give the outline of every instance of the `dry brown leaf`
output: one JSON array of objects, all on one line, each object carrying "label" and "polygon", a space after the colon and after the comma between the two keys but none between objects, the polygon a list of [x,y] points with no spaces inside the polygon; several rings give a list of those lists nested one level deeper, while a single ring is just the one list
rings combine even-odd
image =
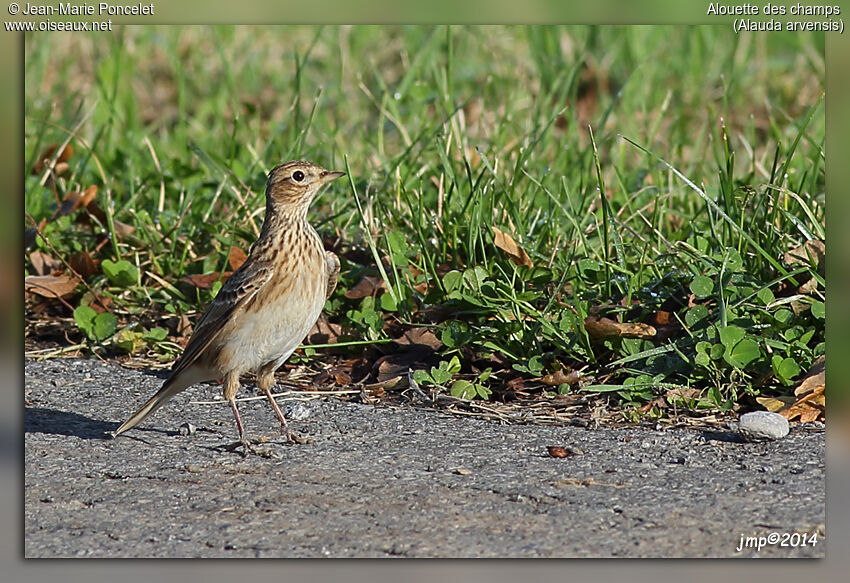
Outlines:
[{"label": "dry brown leaf", "polygon": [[591,338],[598,340],[610,337],[621,337],[630,338],[651,339],[655,338],[657,331],[653,326],[643,323],[622,323],[603,317],[588,316],[584,322],[584,326]]},{"label": "dry brown leaf", "polygon": [[93,259],[87,251],[77,251],[70,256],[68,260],[69,264],[73,270],[79,274],[85,279],[98,272],[98,262]]},{"label": "dry brown leaf", "polygon": [[815,361],[805,377],[795,389],[796,402],[778,412],[790,421],[799,416],[801,423],[816,421],[825,414],[825,359],[822,355]]},{"label": "dry brown leaf", "polygon": [[[801,246],[795,248],[785,253],[784,258],[785,263],[790,266],[797,264],[809,265],[811,262],[818,268],[818,272],[822,275],[824,274],[825,245],[823,241],[814,240],[808,240]],[[817,279],[813,277],[799,286],[797,292],[801,294],[810,294],[814,292],[818,289],[818,284]],[[801,306],[796,306],[792,302],[792,308],[797,315],[811,307],[807,303]]]},{"label": "dry brown leaf", "polygon": [[33,251],[29,256],[29,257],[34,269],[38,275],[46,275],[60,269],[62,265],[60,261],[40,251]]},{"label": "dry brown leaf", "polygon": [[76,191],[68,191],[65,196],[54,217],[67,215],[72,213],[81,208],[87,208],[95,198],[98,190],[98,186],[91,185],[82,192]]},{"label": "dry brown leaf", "polygon": [[381,382],[389,380],[393,378],[402,376],[406,377],[409,370],[422,369],[427,368],[429,361],[434,352],[431,348],[424,345],[414,345],[411,349],[405,351],[384,356],[378,359],[375,363],[375,368],[377,368],[377,380]]},{"label": "dry brown leaf", "polygon": [[765,408],[765,410],[772,412],[776,412],[785,408],[794,403],[794,397],[756,397],[756,401]]},{"label": "dry brown leaf", "polygon": [[505,252],[516,265],[524,265],[528,267],[533,267],[533,264],[525,250],[516,243],[512,236],[502,231],[494,226],[491,226],[494,236],[494,242],[495,246]]},{"label": "dry brown leaf", "polygon": [[673,388],[667,390],[665,396],[668,402],[672,404],[674,399],[680,400],[686,403],[699,400],[701,393],[700,389],[690,388]]},{"label": "dry brown leaf", "polygon": [[810,262],[809,256],[811,255],[811,261],[813,261],[815,266],[820,265],[825,256],[825,242],[813,239],[807,240],[804,244],[789,251],[784,254],[784,260],[787,265],[792,265],[800,263],[808,265]]},{"label": "dry brown leaf", "polygon": [[466,123],[471,126],[476,124],[481,114],[483,107],[482,99],[479,96],[474,98],[470,99],[464,104],[463,109]]},{"label": "dry brown leaf", "polygon": [[[114,218],[112,222],[116,233],[120,239],[124,239],[133,235],[135,228]],[[89,213],[93,216],[103,225],[107,225],[108,222],[106,214],[96,201],[91,201],[86,207]]]},{"label": "dry brown leaf", "polygon": [[813,394],[799,401],[787,409],[777,412],[790,421],[799,416],[801,422],[808,422],[815,421],[825,413],[825,397],[822,391],[819,390],[816,394]]},{"label": "dry brown leaf", "polygon": [[344,295],[349,299],[359,299],[376,294],[380,290],[386,290],[386,285],[382,278],[370,275],[366,275],[353,287],[346,291]]},{"label": "dry brown leaf", "polygon": [[806,376],[795,389],[794,394],[799,397],[803,396],[814,391],[819,388],[824,390],[825,386],[825,356],[820,356],[812,365]]},{"label": "dry brown leaf", "polygon": [[[199,289],[210,289],[219,278],[220,272],[216,271],[208,274],[195,274],[181,278],[181,281],[185,282]],[[222,283],[226,282],[226,279],[233,273],[228,271],[221,276]]]},{"label": "dry brown leaf", "polygon": [[563,384],[568,384],[572,385],[580,380],[580,375],[574,371],[569,371],[568,373],[561,369],[559,369],[553,373],[545,375],[541,378],[541,382],[550,386],[557,386]]},{"label": "dry brown leaf", "polygon": [[105,311],[112,311],[111,308],[114,300],[108,296],[96,296],[90,291],[86,291],[80,299],[80,305],[86,305],[94,309],[97,313],[101,313]]},{"label": "dry brown leaf", "polygon": [[339,336],[343,334],[343,327],[339,324],[328,322],[324,315],[319,317],[316,323],[308,334],[307,338],[310,344],[332,344],[337,342]]},{"label": "dry brown leaf", "polygon": [[801,412],[800,417],[800,423],[808,423],[816,421],[822,415],[823,411],[813,407]]},{"label": "dry brown leaf", "polygon": [[647,412],[651,411],[655,407],[662,409],[668,408],[668,404],[664,397],[657,397],[644,405],[638,408],[638,411],[643,412]]},{"label": "dry brown leaf", "polygon": [[245,262],[247,258],[247,254],[240,248],[235,246],[231,246],[228,257],[228,262],[231,270],[235,271]]},{"label": "dry brown leaf", "polygon": [[25,279],[25,291],[49,298],[53,298],[64,297],[72,294],[75,290],[79,282],[78,278],[61,273],[50,275],[27,276]]},{"label": "dry brown leaf", "polygon": [[443,344],[439,338],[427,327],[415,327],[405,331],[401,337],[395,339],[395,342],[401,345],[423,345],[435,350],[440,348]]},{"label": "dry brown leaf", "polygon": [[655,322],[660,326],[664,326],[669,324],[671,314],[667,311],[660,310],[656,313],[655,318]]},{"label": "dry brown leaf", "polygon": [[[32,174],[36,175],[41,173],[44,169],[51,161],[55,153],[59,146],[58,144],[54,144],[47,147],[43,153],[39,156],[32,169]],[[73,154],[73,147],[68,143],[58,155],[56,169],[58,174],[59,163],[65,163]],[[67,164],[65,164],[65,168],[67,171]]]},{"label": "dry brown leaf", "polygon": [[323,371],[314,379],[313,384],[320,386],[325,386],[329,384],[332,384],[346,387],[352,385],[352,379],[348,371],[350,370],[350,366],[344,365],[335,366],[327,370]]}]

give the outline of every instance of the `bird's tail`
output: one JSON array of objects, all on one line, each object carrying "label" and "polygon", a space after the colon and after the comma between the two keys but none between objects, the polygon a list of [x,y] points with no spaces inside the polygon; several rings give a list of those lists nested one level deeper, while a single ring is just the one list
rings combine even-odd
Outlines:
[{"label": "bird's tail", "polygon": [[159,391],[152,397],[113,433],[113,438],[134,427],[140,423],[151,414],[165,404],[178,393],[188,387],[193,382],[187,382],[186,375],[177,374],[167,380]]}]

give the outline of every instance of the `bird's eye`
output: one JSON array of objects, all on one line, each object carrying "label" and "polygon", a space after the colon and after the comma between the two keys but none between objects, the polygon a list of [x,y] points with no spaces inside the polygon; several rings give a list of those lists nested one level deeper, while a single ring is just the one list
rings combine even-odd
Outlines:
[{"label": "bird's eye", "polygon": [[302,171],[298,170],[299,171],[295,171],[292,175],[293,180],[297,181],[295,182],[300,182],[304,179],[305,175]]}]

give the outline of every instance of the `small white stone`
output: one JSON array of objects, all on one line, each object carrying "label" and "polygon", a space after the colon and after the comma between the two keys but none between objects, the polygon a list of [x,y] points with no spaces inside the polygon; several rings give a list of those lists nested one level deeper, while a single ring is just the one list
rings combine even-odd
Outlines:
[{"label": "small white stone", "polygon": [[757,411],[744,414],[740,418],[738,428],[739,432],[746,438],[752,440],[773,440],[780,439],[788,435],[790,429],[788,421],[781,415],[777,413],[765,411]]},{"label": "small white stone", "polygon": [[302,402],[298,402],[290,406],[286,414],[287,419],[295,421],[302,421],[310,418],[313,414],[313,412],[309,406]]}]

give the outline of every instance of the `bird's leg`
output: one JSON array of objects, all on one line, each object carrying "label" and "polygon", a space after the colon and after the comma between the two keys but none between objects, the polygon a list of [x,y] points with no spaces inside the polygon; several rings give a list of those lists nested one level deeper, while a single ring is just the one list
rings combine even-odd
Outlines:
[{"label": "bird's leg", "polygon": [[296,441],[295,436],[290,430],[285,416],[273,397],[270,388],[275,385],[274,376],[274,370],[262,369],[259,373],[257,381],[258,386],[266,396],[281,424],[280,435],[286,435],[289,441]]},{"label": "bird's leg", "polygon": [[260,389],[264,392],[281,423],[281,427],[280,434],[286,436],[289,442],[302,444],[307,442],[304,439],[298,436],[289,429],[287,420],[281,409],[280,409],[273,396],[270,389],[275,383],[274,374],[274,370],[263,369],[259,372],[257,384]]},{"label": "bird's leg", "polygon": [[246,437],[243,423],[237,407],[235,398],[240,385],[238,372],[230,372],[225,376],[223,386],[223,393],[224,397],[229,403],[233,412],[239,436],[239,441],[231,445],[228,449],[235,449],[239,447],[244,447],[246,451],[250,451],[256,453],[255,449]]}]

